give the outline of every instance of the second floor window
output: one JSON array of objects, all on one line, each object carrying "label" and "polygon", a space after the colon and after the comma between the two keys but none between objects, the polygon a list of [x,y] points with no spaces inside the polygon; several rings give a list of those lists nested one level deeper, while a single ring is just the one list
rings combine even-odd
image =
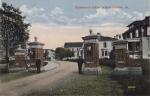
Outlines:
[{"label": "second floor window", "polygon": [[107,43],[105,41],[103,44],[104,48],[107,48]]},{"label": "second floor window", "polygon": [[140,31],[136,30],[136,37],[139,37],[139,32]]}]

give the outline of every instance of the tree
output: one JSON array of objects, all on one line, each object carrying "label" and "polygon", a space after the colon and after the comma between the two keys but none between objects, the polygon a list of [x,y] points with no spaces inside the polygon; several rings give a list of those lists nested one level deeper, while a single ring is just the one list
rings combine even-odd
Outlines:
[{"label": "tree", "polygon": [[2,22],[1,22],[2,31],[1,36],[2,34],[2,43],[5,50],[6,55],[5,58],[7,65],[7,69],[9,72],[9,57],[10,55],[14,55],[14,51],[18,46],[20,44],[25,47],[25,44],[29,37],[29,33],[27,32],[29,32],[28,27],[31,25],[27,23],[24,23],[24,21],[25,17],[23,16],[22,15],[19,9],[17,8],[15,8],[11,5],[5,4],[7,3],[2,3],[3,10],[1,9],[0,8],[0,13],[2,17]]},{"label": "tree", "polygon": [[51,60],[51,58],[49,56],[50,54],[48,50],[45,50],[44,55],[45,60]]},{"label": "tree", "polygon": [[74,56],[74,52],[71,51],[71,50],[60,47],[58,47],[57,49],[56,47],[55,55],[56,59],[61,59],[61,60],[66,57],[70,57]]},{"label": "tree", "polygon": [[74,56],[74,52],[68,49],[65,49],[65,57],[73,57]]}]

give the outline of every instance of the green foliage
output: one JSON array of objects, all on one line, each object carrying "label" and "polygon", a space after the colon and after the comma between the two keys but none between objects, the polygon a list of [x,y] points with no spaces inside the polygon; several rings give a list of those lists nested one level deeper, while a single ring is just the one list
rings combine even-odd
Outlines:
[{"label": "green foliage", "polygon": [[62,48],[63,47],[58,47],[57,49],[56,47],[55,55],[56,59],[61,59],[61,60],[66,57],[73,57],[74,56],[74,52],[73,52],[68,49]]},{"label": "green foliage", "polygon": [[23,78],[29,76],[36,74],[35,73],[24,71],[20,71],[22,72],[18,72],[5,74],[4,75],[1,80],[3,82],[7,82],[18,79]]},{"label": "green foliage", "polygon": [[49,60],[52,59],[47,56],[50,54],[48,50],[45,50],[44,55],[45,60]]},{"label": "green foliage", "polygon": [[25,42],[27,41],[29,37],[28,28],[30,25],[29,23],[25,23],[24,21],[25,17],[21,15],[23,14],[20,13],[22,13],[19,9],[12,6],[13,5],[9,5],[6,3],[4,3],[2,4],[3,10],[0,10],[1,13],[0,14],[4,14],[4,17],[2,17],[2,38],[3,42],[2,40],[3,43],[2,43],[5,49],[7,48],[10,55],[13,55],[14,50],[17,48],[20,43],[24,48],[25,46]]}]

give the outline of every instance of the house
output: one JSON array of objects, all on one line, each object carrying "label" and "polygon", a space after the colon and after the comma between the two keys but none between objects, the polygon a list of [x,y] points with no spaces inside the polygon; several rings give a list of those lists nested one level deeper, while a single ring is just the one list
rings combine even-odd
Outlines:
[{"label": "house", "polygon": [[78,58],[80,54],[80,50],[82,49],[83,42],[67,42],[64,44],[64,48],[66,48],[72,51],[73,53],[74,51],[74,56],[70,58],[73,59],[77,59]]},{"label": "house", "polygon": [[55,60],[55,51],[51,49],[44,49],[44,56],[45,60]]},{"label": "house", "polygon": [[92,30],[90,30],[90,34],[87,36],[81,38],[85,41],[86,39],[86,42],[90,42],[93,41],[98,40],[97,43],[98,41],[99,53],[99,59],[101,59],[108,58],[109,60],[110,56],[110,52],[112,51],[113,47],[113,42],[117,40],[117,39],[111,37],[105,36],[103,36],[99,33],[96,34],[92,33]]},{"label": "house", "polygon": [[[148,56],[149,52],[150,54],[150,50],[149,46],[150,46],[148,42],[149,42],[150,34],[150,24],[149,19],[150,21],[150,16],[147,17],[146,16],[144,20],[140,20],[132,22],[132,23],[127,26],[129,29],[125,31],[122,35],[119,36],[123,38],[117,38],[117,36],[114,36],[119,40],[115,42],[122,42],[120,41],[124,42],[124,41],[126,42],[127,50],[129,51],[127,51],[130,57],[130,58],[137,59],[141,58],[146,59],[150,58]],[[145,52],[146,51],[148,52]]]}]

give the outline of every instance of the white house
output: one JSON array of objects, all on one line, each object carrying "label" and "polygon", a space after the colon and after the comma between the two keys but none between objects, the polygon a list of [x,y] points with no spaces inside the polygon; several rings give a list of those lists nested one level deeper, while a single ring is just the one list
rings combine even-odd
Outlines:
[{"label": "white house", "polygon": [[101,39],[99,41],[99,58],[108,58],[109,60],[110,56],[110,52],[112,51],[113,47],[113,41],[117,40],[116,39],[109,37],[105,37],[101,36]]},{"label": "white house", "polygon": [[82,49],[83,42],[67,42],[64,44],[64,48],[66,48],[74,52],[74,56],[70,58],[73,59],[77,59],[78,58],[80,54],[80,50]]},{"label": "white house", "polygon": [[86,36],[82,38],[87,39],[91,41],[92,40],[98,40],[99,48],[99,59],[108,58],[109,60],[110,56],[110,52],[112,51],[113,47],[113,43],[116,39],[117,41],[117,39],[111,37],[103,36],[99,33],[95,34],[91,32],[93,31],[90,30],[90,34],[87,36]]}]

